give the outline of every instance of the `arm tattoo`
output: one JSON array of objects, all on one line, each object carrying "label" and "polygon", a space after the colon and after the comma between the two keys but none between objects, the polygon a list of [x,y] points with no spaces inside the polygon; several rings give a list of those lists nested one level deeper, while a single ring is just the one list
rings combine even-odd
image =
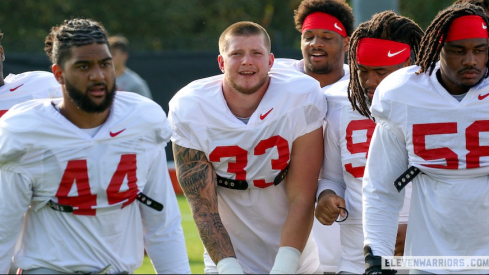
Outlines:
[{"label": "arm tattoo", "polygon": [[173,150],[178,180],[190,206],[192,214],[199,232],[200,237],[210,256],[215,263],[224,258],[231,257],[236,257],[230,238],[222,222],[218,211],[216,175],[211,164],[207,159],[204,153],[200,151],[183,147],[173,144]]}]

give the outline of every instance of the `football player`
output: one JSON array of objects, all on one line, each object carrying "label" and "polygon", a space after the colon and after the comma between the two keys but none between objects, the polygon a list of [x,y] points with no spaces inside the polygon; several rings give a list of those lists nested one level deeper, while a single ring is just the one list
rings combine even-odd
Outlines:
[{"label": "football player", "polygon": [[[322,173],[324,180],[320,181],[318,189],[319,199],[316,209],[316,216],[321,223],[331,224],[337,219],[343,208],[348,212],[348,217],[342,212],[346,219],[341,225],[341,234],[342,254],[338,266],[337,272],[363,273],[365,268],[363,252],[362,199],[362,181],[370,141],[375,128],[375,123],[369,116],[368,107],[377,85],[389,74],[404,67],[411,65],[412,61],[411,55],[417,54],[423,33],[422,29],[413,21],[389,11],[374,15],[370,20],[359,25],[351,37],[348,55],[350,62],[350,80],[334,84],[330,92],[326,94],[328,103],[327,122],[325,137],[325,157],[323,162]],[[402,256],[402,247],[404,240],[408,209],[407,208],[402,218],[399,233],[399,248]]]},{"label": "football player", "polygon": [[326,102],[317,81],[303,74],[288,70],[270,71],[274,61],[270,39],[265,29],[256,23],[244,21],[231,25],[220,35],[218,63],[223,74],[194,81],[179,91],[170,102],[169,119],[174,130],[172,141],[178,179],[186,196],[206,251],[204,256],[205,272],[266,274],[271,273],[283,273],[288,274],[321,272],[316,244],[310,234],[314,216],[315,195],[323,150],[322,125],[326,110]]},{"label": "football player", "polygon": [[[489,157],[488,144],[489,118],[488,45],[488,19],[481,8],[468,4],[451,6],[439,12],[428,28],[421,42],[415,66],[396,71],[383,80],[376,90],[370,111],[377,124],[371,143],[363,181],[363,213],[364,221],[366,274],[377,274],[381,273],[380,257],[393,255],[399,214],[404,200],[404,186],[411,181],[412,189],[410,216],[405,245],[404,256],[489,256],[489,218]],[[461,268],[457,270],[442,266],[438,269],[420,268],[418,272],[442,274],[451,273],[468,273],[473,271]],[[488,269],[476,272],[488,273]]]},{"label": "football player", "polygon": [[[339,83],[347,84],[350,76],[348,65],[344,64],[345,57],[354,27],[354,17],[351,7],[345,2],[341,0],[303,0],[295,12],[294,16],[295,26],[301,34],[301,47],[303,59],[299,60],[277,58],[272,69],[292,69],[306,74],[319,81],[324,94],[331,93],[330,89],[334,87],[343,87]],[[336,273],[337,265],[341,255],[340,228],[339,223],[333,223],[328,226],[323,225],[315,217],[312,232],[318,246],[321,263],[324,273]],[[325,176],[321,172],[320,181],[325,181]]]},{"label": "football player", "polygon": [[52,28],[45,42],[45,49],[52,63],[53,74],[62,87],[63,97],[58,99],[33,100],[13,106],[0,120],[0,224],[0,270],[7,273],[17,237],[22,228],[20,248],[15,253],[14,262],[24,274],[87,273],[131,273],[141,265],[146,250],[158,273],[190,273],[189,265],[180,221],[181,217],[166,166],[165,146],[171,135],[171,128],[161,107],[152,101],[133,93],[115,92],[115,76],[105,29],[101,24],[89,19],[72,19]]}]

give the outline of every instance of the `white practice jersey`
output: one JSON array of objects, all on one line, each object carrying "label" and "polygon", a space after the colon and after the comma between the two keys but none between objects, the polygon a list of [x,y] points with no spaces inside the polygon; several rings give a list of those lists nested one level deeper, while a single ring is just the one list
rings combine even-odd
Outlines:
[{"label": "white practice jersey", "polygon": [[[345,199],[346,207],[349,214],[348,219],[341,224],[362,224],[362,180],[367,159],[368,151],[371,139],[376,125],[374,121],[353,110],[347,94],[349,79],[344,77],[329,88],[326,94],[328,105],[328,109],[326,117],[327,123],[325,133],[325,157],[318,189],[318,195],[323,191],[327,189],[333,190],[337,195]],[[402,212],[400,223],[407,223],[409,208]],[[406,203],[409,207],[409,200],[406,200]],[[410,189],[411,185],[405,188]]]},{"label": "white practice jersey", "polygon": [[[336,272],[338,262],[341,256],[340,227],[338,223],[334,223],[329,226],[322,225],[315,217],[312,230],[313,235],[317,243],[322,267],[325,272]],[[304,60],[298,60],[283,58],[276,58],[274,64],[273,69],[285,69],[298,71],[304,73]],[[336,83],[344,83],[348,84],[350,74],[348,65],[345,63],[343,67],[344,71],[344,76],[337,82],[333,84],[322,87],[322,91],[326,95],[334,90],[342,84],[338,85]],[[324,161],[323,164],[323,168],[321,172],[319,184],[326,179],[324,171]],[[324,154],[328,154],[327,150]]]},{"label": "white practice jersey", "polygon": [[52,73],[41,71],[33,71],[14,75],[16,74],[9,74],[4,80],[4,85],[0,87],[0,117],[14,105],[20,103],[33,99],[50,98],[54,98],[61,97],[62,95],[61,85],[57,81]]},{"label": "white practice jersey", "polygon": [[[404,191],[399,194],[393,184],[394,180],[398,177],[410,166],[418,167],[422,172],[410,183],[413,187],[411,203],[411,209],[404,256],[489,256],[489,119],[489,79],[483,79],[481,83],[470,89],[461,102],[457,100],[444,89],[437,80],[436,69],[431,76],[427,74],[416,75],[419,67],[413,66],[397,71],[388,76],[377,88],[371,109],[373,115],[378,123],[371,143],[364,180],[364,215],[366,244],[371,246],[375,255],[392,255],[393,251],[397,226],[397,215],[403,204]],[[460,270],[427,270],[434,273],[463,272]],[[489,270],[477,270],[487,274]]]},{"label": "white practice jersey", "polygon": [[[151,258],[158,273],[190,273],[183,234],[180,213],[168,173],[164,148],[171,135],[172,130],[161,107],[150,100],[133,93],[117,92],[107,120],[93,137],[67,120],[53,105],[59,103],[61,99],[32,100],[15,106],[0,119],[0,221],[0,271],[7,272],[16,239],[22,227],[22,215],[27,211],[20,240],[21,244],[14,258],[15,264],[25,270],[42,267],[68,273],[76,271],[93,272],[111,264],[110,273],[125,271],[132,272],[141,265],[145,248]],[[135,199],[140,192],[163,204],[164,208],[161,212],[140,203]],[[73,213],[57,211],[47,205],[49,201],[74,207]]]},{"label": "white practice jersey", "polygon": [[[223,223],[229,234],[239,262],[245,273],[268,274],[272,267],[279,247],[282,229],[289,207],[284,183],[273,186],[274,178],[286,167],[289,162],[293,142],[299,137],[321,127],[326,110],[326,101],[320,90],[318,83],[311,78],[296,72],[283,70],[270,73],[271,81],[268,89],[247,125],[237,119],[228,108],[222,92],[223,75],[216,76],[194,81],[178,92],[170,102],[169,118],[174,130],[172,141],[180,146],[204,152],[218,175],[227,178],[248,181],[248,190],[235,190],[217,186],[219,212]],[[319,263],[316,242],[310,237],[300,259],[299,273],[312,273],[318,269]],[[215,270],[215,266],[205,254],[206,270]]]}]

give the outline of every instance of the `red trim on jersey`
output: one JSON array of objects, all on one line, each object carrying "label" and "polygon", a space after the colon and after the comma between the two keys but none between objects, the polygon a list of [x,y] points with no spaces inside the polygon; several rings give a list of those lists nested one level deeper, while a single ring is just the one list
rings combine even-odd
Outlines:
[{"label": "red trim on jersey", "polygon": [[487,25],[484,19],[477,15],[468,15],[466,16],[462,16],[457,18],[453,20],[451,24],[447,35],[446,42],[457,40],[467,39],[474,38],[488,38],[488,32]]},{"label": "red trim on jersey", "polygon": [[329,14],[321,12],[315,12],[308,15],[304,20],[302,28],[302,33],[308,30],[313,29],[324,29],[336,32],[343,37],[347,36],[345,28],[341,22],[335,17]]},{"label": "red trim on jersey", "polygon": [[359,42],[356,51],[356,60],[358,64],[369,66],[387,66],[396,65],[405,62],[409,58],[411,53],[411,49],[409,45],[404,43],[397,42],[389,40],[372,38],[362,38]]}]

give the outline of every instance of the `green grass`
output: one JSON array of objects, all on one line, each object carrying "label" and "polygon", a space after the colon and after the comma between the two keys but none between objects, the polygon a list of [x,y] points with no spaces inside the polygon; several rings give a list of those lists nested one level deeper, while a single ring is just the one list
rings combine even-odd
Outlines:
[{"label": "green grass", "polygon": [[[203,255],[204,249],[197,230],[188,205],[186,199],[183,195],[179,195],[177,198],[181,213],[182,217],[182,226],[184,233],[187,251],[189,259],[192,274],[204,274],[204,270]],[[150,261],[149,257],[145,256],[143,263],[139,269],[135,270],[134,274],[156,274]]]}]

